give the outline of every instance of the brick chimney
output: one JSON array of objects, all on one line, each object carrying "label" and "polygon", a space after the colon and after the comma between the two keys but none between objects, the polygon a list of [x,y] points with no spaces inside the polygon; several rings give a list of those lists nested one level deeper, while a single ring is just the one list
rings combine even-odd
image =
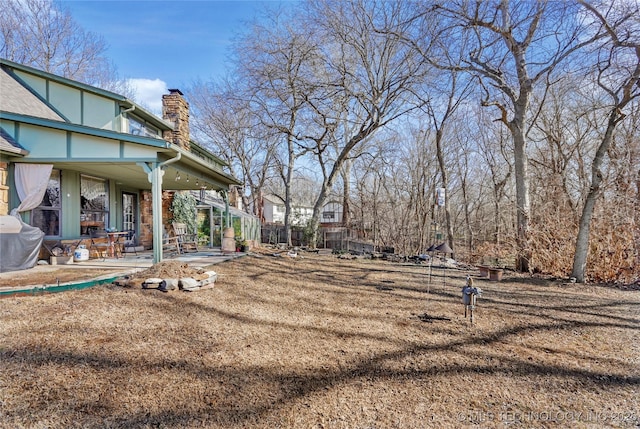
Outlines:
[{"label": "brick chimney", "polygon": [[164,120],[174,124],[174,131],[165,131],[164,139],[185,149],[190,151],[189,118],[189,105],[183,96],[183,93],[178,89],[169,89],[169,94],[165,94],[162,98],[163,105],[162,114]]}]

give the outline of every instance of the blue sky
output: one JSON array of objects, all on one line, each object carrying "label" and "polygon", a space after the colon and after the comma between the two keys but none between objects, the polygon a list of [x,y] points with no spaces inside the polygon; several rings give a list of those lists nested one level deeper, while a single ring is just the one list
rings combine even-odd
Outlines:
[{"label": "blue sky", "polygon": [[114,0],[68,0],[61,3],[70,10],[77,23],[85,29],[101,35],[109,46],[107,56],[116,64],[120,77],[130,79],[137,90],[136,101],[158,114],[162,96],[168,88],[185,88],[197,79],[205,80],[226,75],[226,63],[232,38],[266,6],[275,4],[267,1],[220,0],[180,1],[140,0],[136,1]]}]

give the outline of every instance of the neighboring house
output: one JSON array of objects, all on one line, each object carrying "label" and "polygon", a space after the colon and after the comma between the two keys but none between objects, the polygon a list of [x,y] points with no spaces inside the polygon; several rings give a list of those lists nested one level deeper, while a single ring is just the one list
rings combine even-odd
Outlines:
[{"label": "neighboring house", "polygon": [[[154,262],[162,260],[163,219],[167,209],[162,203],[163,191],[211,189],[227,191],[231,185],[240,185],[239,181],[223,170],[226,163],[189,139],[189,106],[179,90],[173,89],[163,97],[163,119],[157,117],[123,96],[12,62],[0,58],[0,216],[16,209],[26,222],[45,231],[45,240],[75,239],[87,236],[90,229],[115,227],[121,230],[134,230],[141,244],[154,250]],[[25,194],[38,195],[38,201],[30,202]]]},{"label": "neighboring house", "polygon": [[[285,203],[280,197],[271,194],[263,196],[263,214],[265,223],[278,224],[284,224],[285,212]],[[292,205],[291,222],[292,226],[306,226],[311,218],[313,213],[313,206]]]},{"label": "neighboring house", "polygon": [[[264,219],[265,223],[280,224],[284,224],[285,205],[282,199],[274,195],[268,195],[263,197],[263,201]],[[335,202],[328,202],[323,207],[320,218],[320,224],[327,226],[330,224],[340,224],[342,221],[342,204]],[[293,205],[292,210],[291,224],[294,226],[306,226],[313,215],[313,206]]]},{"label": "neighboring house", "polygon": [[334,201],[330,201],[324,205],[321,215],[320,221],[323,226],[332,226],[337,225],[342,223],[343,217],[343,205],[340,203]]}]

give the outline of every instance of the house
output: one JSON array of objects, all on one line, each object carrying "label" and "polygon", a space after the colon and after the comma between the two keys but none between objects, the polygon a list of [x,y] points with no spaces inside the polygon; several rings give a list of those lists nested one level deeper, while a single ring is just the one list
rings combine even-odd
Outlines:
[{"label": "house", "polygon": [[[264,222],[268,224],[284,224],[285,207],[285,203],[280,197],[270,194],[262,197]],[[328,201],[323,207],[321,213],[320,222],[322,226],[332,226],[341,225],[342,219],[343,207],[341,203],[334,201]],[[313,207],[302,205],[292,205],[291,224],[294,226],[306,226],[313,215]]]},{"label": "house", "polygon": [[46,240],[75,240],[88,237],[90,229],[116,228],[122,231],[134,230],[142,246],[154,249],[154,262],[162,261],[163,214],[168,204],[163,205],[163,193],[176,190],[226,190],[241,183],[223,170],[227,166],[224,162],[189,138],[189,107],[180,90],[172,89],[163,98],[163,118],[157,117],[124,96],[9,61],[0,58],[0,215],[18,211],[25,222],[44,231]]},{"label": "house", "polygon": [[320,220],[322,226],[333,227],[331,226],[342,225],[343,219],[343,204],[339,202],[333,201],[328,201],[323,207]]},{"label": "house", "polygon": [[[264,218],[265,223],[272,224],[284,224],[285,204],[283,200],[279,197],[271,194],[267,195],[262,198]],[[343,208],[341,203],[334,201],[329,201],[324,205],[320,215],[320,222],[322,226],[332,226],[341,225]],[[313,215],[313,207],[302,205],[292,205],[291,225],[296,226],[306,226]]]},{"label": "house", "polygon": [[[285,212],[285,203],[281,198],[272,194],[262,196],[264,222],[270,224],[284,224]],[[292,205],[291,210],[291,222],[292,226],[298,226],[302,227],[306,226],[312,217],[313,213],[313,206],[297,205]]]},{"label": "house", "polygon": [[[262,241],[268,243],[281,243],[285,241],[286,233],[283,226],[284,222],[285,206],[284,201],[279,197],[271,194],[262,197],[263,216],[262,235]],[[323,207],[320,213],[319,225],[323,243],[326,247],[328,233],[332,237],[338,232],[341,238],[347,231],[343,226],[343,205],[335,200],[329,200]],[[306,244],[307,236],[306,238],[303,229],[307,226],[313,215],[313,206],[293,205],[291,217],[291,241],[293,245],[299,245]]]}]

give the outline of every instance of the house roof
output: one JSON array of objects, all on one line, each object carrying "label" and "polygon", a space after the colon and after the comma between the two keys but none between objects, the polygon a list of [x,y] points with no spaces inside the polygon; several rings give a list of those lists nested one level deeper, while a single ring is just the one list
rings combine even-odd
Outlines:
[{"label": "house roof", "polygon": [[28,154],[28,151],[21,146],[0,126],[0,153],[6,153],[10,154],[23,156]]},{"label": "house roof", "polygon": [[19,83],[16,77],[10,75],[10,71],[4,67],[0,67],[0,92],[2,99],[1,110],[12,113],[23,115],[34,116],[46,119],[61,121],[65,120],[43,101],[25,87]]},{"label": "house roof", "polygon": [[[159,162],[166,161],[179,155],[179,161],[172,163],[165,168],[165,183],[167,189],[197,189],[201,186],[208,185],[214,188],[225,188],[230,185],[242,184],[235,177],[222,171],[222,167],[228,164],[199,145],[193,144],[191,150],[186,150],[168,142],[159,137],[151,137],[113,130],[84,125],[70,121],[52,105],[30,88],[29,82],[23,81],[16,71],[92,93],[111,100],[123,109],[130,109],[131,113],[158,128],[162,132],[174,129],[173,124],[157,117],[124,96],[0,58],[0,119],[56,130],[106,139],[116,145],[134,144],[153,149],[155,154],[154,158],[124,159],[122,155],[106,159],[99,154],[93,158],[74,158],[68,142],[66,153],[60,154],[55,160],[36,157],[35,153],[26,150],[19,144],[20,137],[13,138],[5,131],[0,137],[0,151],[23,158],[14,158],[15,162],[54,162],[57,168],[67,168],[86,173],[99,174],[105,177],[117,177],[119,181],[144,189],[150,187],[147,173],[143,172],[142,164],[152,161]],[[169,179],[180,175],[193,180],[174,181]]]},{"label": "house roof", "polygon": [[[285,202],[281,197],[274,194],[267,194],[263,196],[263,200],[270,202],[275,205],[283,205],[286,203]],[[294,202],[291,207],[298,208],[304,208],[313,209],[313,205],[307,204],[298,204]]]},{"label": "house roof", "polygon": [[0,65],[5,65],[11,68],[22,70],[31,74],[47,79],[53,79],[58,82],[62,83],[99,95],[118,100],[127,101],[126,97],[119,94],[70,79],[41,70],[23,64],[17,63],[0,57]]},{"label": "house roof", "polygon": [[[235,216],[249,218],[253,218],[258,219],[258,217],[252,214],[243,211],[232,206],[228,206],[223,199],[214,196],[209,193],[205,193],[204,200],[200,200],[200,204],[213,206],[217,208],[223,212],[228,209],[231,214]],[[201,196],[194,191],[191,191],[191,193],[195,198],[199,199]]]},{"label": "house roof", "polygon": [[172,124],[156,116],[125,96],[40,70],[4,59],[0,58],[0,79],[2,83],[0,90],[2,97],[2,110],[9,112],[49,119],[64,121],[63,117],[57,113],[42,99],[27,89],[27,85],[22,85],[21,79],[11,73],[12,69],[20,70],[48,80],[52,80],[91,93],[114,100],[124,109],[131,109],[134,114],[162,130],[173,130]]},{"label": "house roof", "polygon": [[274,204],[280,205],[284,205],[284,200],[278,196],[273,194],[266,194],[268,195],[263,195],[263,200],[265,200]]}]

